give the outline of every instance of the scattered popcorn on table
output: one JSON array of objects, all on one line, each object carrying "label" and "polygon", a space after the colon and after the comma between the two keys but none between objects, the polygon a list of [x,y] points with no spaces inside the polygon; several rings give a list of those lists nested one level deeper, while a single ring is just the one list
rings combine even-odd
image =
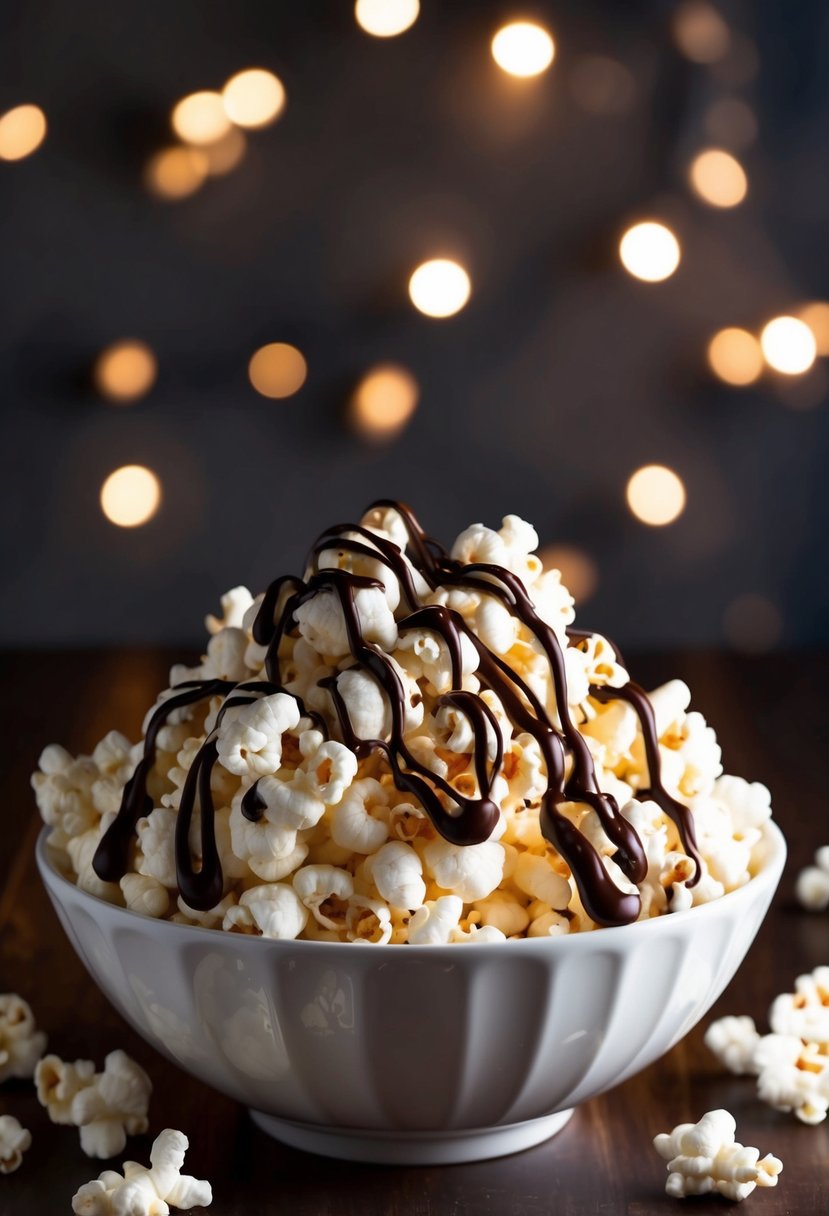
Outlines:
[{"label": "scattered popcorn on table", "polygon": [[9,1078],[25,1079],[33,1076],[36,1064],[46,1050],[47,1034],[37,1030],[33,1013],[27,1002],[16,993],[0,994],[0,1083]]},{"label": "scattered popcorn on table", "polygon": [[148,1127],[147,1110],[153,1086],[144,1070],[122,1051],[117,1050],[107,1054],[103,1073],[95,1073],[93,1061],[81,1060],[68,1064],[55,1055],[46,1056],[39,1062],[35,1074],[38,1098],[47,1111],[52,1122],[79,1126],[81,1147],[88,1157],[111,1158],[124,1150],[127,1136],[145,1133]]},{"label": "scattered popcorn on table", "polygon": [[72,1199],[72,1211],[79,1216],[167,1216],[171,1208],[188,1209],[197,1206],[206,1207],[213,1201],[211,1183],[180,1173],[189,1144],[188,1138],[180,1131],[165,1128],[156,1139],[151,1148],[149,1169],[131,1160],[124,1163],[123,1174],[109,1170],[100,1174],[98,1179],[81,1186]]},{"label": "scattered popcorn on table", "polygon": [[772,1003],[769,1013],[772,1034],[760,1035],[750,1017],[725,1017],[712,1022],[705,1035],[705,1043],[721,1062],[734,1073],[756,1075],[758,1097],[776,1109],[793,1113],[802,1122],[814,1125],[823,1121],[829,1111],[829,967],[822,966],[796,979],[794,993],[780,994]]},{"label": "scattered popcorn on table", "polygon": [[8,1174],[14,1172],[21,1165],[24,1152],[30,1147],[32,1139],[30,1132],[22,1126],[15,1117],[8,1115],[0,1115],[0,1174]]},{"label": "scattered popcorn on table", "polygon": [[[208,642],[197,667],[177,666],[143,723],[144,741],[134,747],[114,730],[88,756],[73,757],[56,745],[45,748],[31,783],[60,865],[85,891],[144,915],[254,936],[377,944],[475,942],[563,935],[685,910],[743,886],[756,870],[755,849],[771,811],[768,789],[723,773],[717,736],[691,704],[688,686],[674,679],[647,695],[632,682],[614,645],[601,635],[573,629],[573,601],[555,569],[543,570],[533,526],[510,514],[497,530],[473,523],[448,550],[426,535],[401,503],[371,507],[360,523],[329,530],[313,547],[303,579],[277,579],[263,596],[237,586],[221,598],[221,615],[207,617]],[[696,836],[700,870],[693,859],[689,832]],[[176,832],[182,815],[189,817],[189,832]]]},{"label": "scattered popcorn on table", "polygon": [[770,1154],[759,1160],[759,1149],[743,1146],[735,1141],[736,1122],[728,1111],[720,1109],[706,1113],[698,1123],[679,1124],[670,1134],[658,1134],[652,1143],[667,1164],[666,1194],[678,1198],[715,1192],[735,1201],[742,1201],[757,1187],[772,1187],[777,1185],[778,1176],[783,1168],[782,1162]]},{"label": "scattered popcorn on table", "polygon": [[815,854],[814,865],[804,868],[799,874],[796,881],[796,896],[801,905],[809,911],[821,912],[829,908],[829,846],[822,846]]}]

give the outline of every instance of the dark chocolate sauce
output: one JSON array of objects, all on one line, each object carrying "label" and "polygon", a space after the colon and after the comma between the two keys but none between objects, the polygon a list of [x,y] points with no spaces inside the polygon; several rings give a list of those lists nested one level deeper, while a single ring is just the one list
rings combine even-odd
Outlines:
[{"label": "dark chocolate sauce", "polygon": [[[587,913],[600,925],[628,924],[640,914],[640,896],[619,890],[595,849],[565,812],[568,804],[588,805],[596,814],[607,837],[615,847],[614,860],[630,882],[641,883],[648,869],[641,841],[612,796],[600,790],[590,750],[569,714],[564,653],[555,631],[539,617],[520,578],[494,564],[464,564],[451,558],[443,546],[424,532],[408,506],[382,499],[370,509],[392,508],[401,516],[409,535],[406,550],[360,525],[341,524],[324,532],[310,550],[308,581],[289,576],[276,579],[267,589],[252,628],[254,641],[265,649],[265,679],[234,683],[221,680],[193,681],[177,686],[152,715],[145,739],[144,754],[125,789],[119,814],[100,842],[92,865],[103,880],[116,881],[128,870],[130,844],[138,819],[153,808],[145,786],[156,757],[158,731],[173,710],[220,694],[225,696],[214,726],[194,760],[182,791],[175,838],[177,878],[184,901],[194,909],[209,910],[223,894],[223,875],[216,845],[211,776],[217,757],[217,731],[226,710],[282,690],[279,653],[283,640],[296,631],[296,610],[316,594],[336,595],[343,614],[353,664],[375,679],[390,709],[391,728],[387,739],[363,739],[356,736],[334,674],[319,683],[330,693],[342,740],[361,759],[378,752],[386,759],[396,787],[418,799],[440,835],[456,845],[473,845],[489,838],[499,819],[499,808],[491,793],[503,763],[503,740],[495,714],[479,694],[462,689],[464,635],[478,652],[477,680],[498,698],[513,728],[536,739],[547,769],[547,785],[539,811],[541,830],[569,864]],[[360,590],[384,588],[380,581],[339,569],[319,568],[319,556],[331,550],[380,563],[396,576],[408,613],[396,622],[400,633],[419,628],[434,631],[446,646],[451,668],[451,689],[437,699],[437,706],[450,706],[468,718],[474,740],[471,758],[477,786],[474,796],[462,792],[417,759],[404,744],[406,691],[392,661],[379,646],[363,637],[355,596]],[[458,613],[442,605],[421,604],[414,570],[429,589],[461,587],[497,597],[532,634],[549,664],[557,708],[551,716],[521,676],[481,641]],[[637,685],[630,683],[621,688],[591,687],[590,694],[601,702],[624,698],[637,713],[645,745],[649,788],[638,796],[652,798],[677,826],[686,852],[696,861],[696,882],[701,870],[690,811],[667,792],[661,782],[658,738],[650,700]],[[260,820],[267,806],[256,781],[242,796],[242,812],[251,822]],[[191,855],[190,830],[195,810],[199,811],[200,840],[198,864]],[[301,714],[328,736],[326,722],[297,699]],[[574,642],[593,636],[581,630],[567,630]]]}]

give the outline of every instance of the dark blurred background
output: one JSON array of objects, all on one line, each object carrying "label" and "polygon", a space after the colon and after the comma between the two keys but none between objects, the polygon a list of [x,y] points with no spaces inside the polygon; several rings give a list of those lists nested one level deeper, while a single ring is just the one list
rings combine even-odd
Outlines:
[{"label": "dark blurred background", "polygon": [[[572,0],[513,6],[479,0],[422,0],[416,20],[398,36],[376,37],[361,28],[350,0],[100,3],[8,4],[0,53],[0,181],[3,555],[1,644],[199,643],[203,617],[236,582],[260,590],[275,574],[300,569],[305,549],[327,523],[355,518],[377,496],[403,497],[444,541],[477,519],[496,527],[509,511],[531,520],[579,597],[579,619],[640,650],[679,644],[757,650],[827,642],[827,617],[829,265],[829,11],[823,3],[603,3]],[[439,320],[414,308],[407,283],[416,266],[436,257],[459,262],[472,282],[467,304]],[[533,77],[516,77],[495,62],[490,43],[499,28],[519,18],[538,23],[555,41],[553,64]],[[663,281],[643,281],[621,264],[619,238],[640,221],[660,222],[675,235],[681,260]],[[276,75],[286,99],[269,77],[244,78],[224,99],[198,97],[170,126],[173,106],[252,67]],[[103,505],[131,528],[108,520],[99,495],[110,473],[137,464],[151,473]],[[392,19],[410,0],[364,0],[363,20]],[[642,482],[631,506],[625,490],[635,471],[654,464],[673,471]],[[670,236],[667,264],[646,245],[644,271],[663,274],[670,265]],[[513,68],[547,45],[535,32]]]}]

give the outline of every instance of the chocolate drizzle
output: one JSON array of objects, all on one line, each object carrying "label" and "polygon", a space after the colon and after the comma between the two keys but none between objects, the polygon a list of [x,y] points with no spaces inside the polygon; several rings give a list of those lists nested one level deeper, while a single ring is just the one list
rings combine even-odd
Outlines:
[{"label": "chocolate drizzle", "polygon": [[[592,845],[565,812],[568,803],[590,806],[615,849],[613,859],[630,883],[643,882],[648,867],[640,839],[612,796],[601,791],[589,747],[569,714],[564,652],[555,631],[539,617],[523,583],[513,572],[494,564],[456,562],[438,542],[427,535],[406,505],[383,499],[371,508],[397,511],[407,529],[406,555],[397,544],[361,525],[341,524],[324,532],[310,550],[308,581],[286,575],[268,586],[252,628],[253,640],[264,649],[265,678],[236,684],[222,680],[191,681],[177,686],[153,713],[146,733],[144,754],[125,789],[120,811],[98,846],[92,866],[105,881],[117,881],[128,870],[130,844],[138,819],[153,809],[146,782],[155,762],[158,731],[174,710],[220,695],[224,697],[214,726],[193,761],[182,791],[175,836],[177,880],[185,902],[194,909],[211,909],[223,896],[223,876],[215,838],[211,774],[217,759],[217,732],[226,710],[284,690],[281,679],[279,651],[283,640],[297,630],[296,609],[318,594],[335,595],[343,614],[351,658],[377,683],[390,710],[391,728],[388,739],[362,739],[355,733],[335,674],[318,682],[330,693],[342,740],[362,760],[377,752],[385,759],[397,788],[416,797],[440,834],[455,845],[474,845],[490,838],[501,814],[492,792],[503,763],[503,737],[493,710],[478,693],[463,689],[463,638],[477,650],[479,686],[495,694],[514,729],[536,739],[546,768],[547,785],[539,810],[540,829],[570,866],[587,913],[601,925],[630,923],[640,914],[639,895],[619,889]],[[391,657],[363,635],[356,597],[359,591],[384,588],[382,581],[337,568],[318,568],[321,556],[331,551],[377,562],[396,576],[407,611],[396,623],[400,634],[415,629],[433,631],[446,647],[451,669],[451,689],[437,698],[436,708],[448,706],[468,719],[474,741],[471,759],[477,789],[469,795],[419,761],[405,744],[406,691]],[[431,592],[438,588],[463,588],[496,597],[531,634],[548,662],[555,695],[555,713],[549,713],[524,679],[483,643],[458,612],[438,604],[423,604],[417,581]],[[643,690],[631,682],[620,688],[592,685],[589,694],[602,704],[619,698],[630,704],[638,718],[644,742],[649,786],[639,796],[653,799],[677,826],[684,848],[696,865],[695,883],[701,872],[690,811],[666,791],[661,779],[659,746],[652,706]],[[255,782],[242,796],[241,812],[253,822],[260,820],[267,806]],[[195,865],[190,844],[191,823],[198,808],[200,832],[199,863]],[[327,734],[325,721],[296,698],[302,715]],[[593,636],[581,630],[567,630],[571,643]]]}]

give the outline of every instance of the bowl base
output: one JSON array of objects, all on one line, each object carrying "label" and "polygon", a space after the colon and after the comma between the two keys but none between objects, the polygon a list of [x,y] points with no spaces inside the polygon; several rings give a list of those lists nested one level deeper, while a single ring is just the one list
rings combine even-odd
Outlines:
[{"label": "bowl base", "polygon": [[496,1158],[528,1149],[552,1137],[566,1125],[574,1111],[570,1109],[533,1120],[486,1129],[438,1132],[400,1132],[326,1127],[282,1119],[251,1109],[250,1114],[257,1126],[269,1135],[292,1147],[327,1157],[366,1163],[398,1165],[431,1165],[454,1164]]}]

